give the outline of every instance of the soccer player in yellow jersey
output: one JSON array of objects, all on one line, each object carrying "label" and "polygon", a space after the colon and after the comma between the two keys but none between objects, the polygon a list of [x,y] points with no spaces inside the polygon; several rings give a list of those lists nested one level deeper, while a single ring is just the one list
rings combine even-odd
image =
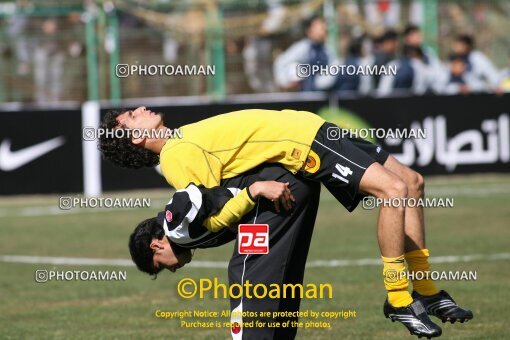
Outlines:
[{"label": "soccer player in yellow jersey", "polygon": [[[399,162],[380,147],[357,138],[339,138],[328,135],[328,130],[339,128],[316,115],[307,111],[253,109],[226,113],[181,127],[182,138],[170,138],[156,134],[121,138],[105,135],[100,141],[100,148],[105,158],[121,166],[131,168],[150,167],[160,164],[162,172],[168,183],[177,189],[185,188],[191,182],[210,188],[265,163],[278,163],[294,175],[321,182],[348,211],[353,211],[364,196],[370,195],[391,201],[409,198],[421,198],[424,194],[424,181],[422,176]],[[412,272],[430,272],[429,253],[425,244],[423,207],[405,207],[400,204],[395,206],[385,205],[381,207],[377,225],[379,246],[382,255],[384,284],[388,294],[383,308],[386,317],[403,323],[411,333],[419,336],[434,337],[441,335],[441,328],[431,321],[427,314],[436,316],[443,321],[464,321],[473,318],[472,312],[459,307],[446,291],[439,291],[431,279],[413,280],[413,293],[409,294],[404,261]],[[106,129],[138,129],[163,132],[169,129],[163,125],[163,115],[155,113],[145,107],[123,112],[109,112],[104,118],[102,127]],[[204,226],[211,231],[218,231],[253,207],[254,203],[246,189],[227,203],[219,213],[205,220]]]}]

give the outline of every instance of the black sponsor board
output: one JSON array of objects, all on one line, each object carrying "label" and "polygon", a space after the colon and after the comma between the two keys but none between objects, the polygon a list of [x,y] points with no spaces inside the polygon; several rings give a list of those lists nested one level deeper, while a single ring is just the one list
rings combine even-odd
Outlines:
[{"label": "black sponsor board", "polygon": [[[151,110],[164,113],[165,126],[175,128],[219,114],[238,110],[255,108],[280,110],[285,109],[303,110],[324,114],[325,118],[341,125],[348,125],[357,128],[377,128],[387,131],[418,129],[425,132],[425,137],[403,140],[383,138],[375,141],[382,147],[398,157],[401,161],[425,175],[470,173],[509,172],[509,145],[510,94],[499,96],[483,94],[466,96],[432,96],[397,98],[364,98],[339,100],[337,107],[324,100],[304,101],[288,101],[261,103],[234,102],[212,103],[199,103],[192,105],[149,106]],[[83,176],[81,111],[77,110],[36,110],[29,109],[21,111],[0,111],[0,195],[17,194],[83,192]],[[164,188],[169,186],[164,179],[155,169],[125,170],[104,160],[101,163],[102,186],[104,191],[149,188]],[[102,116],[109,108],[103,108],[100,112]],[[139,105],[149,104],[141,100]]]},{"label": "black sponsor board", "polygon": [[510,95],[497,96],[486,94],[465,96],[430,96],[399,98],[387,98],[340,101],[340,106],[358,115],[367,121],[371,127],[387,130],[422,130],[426,135],[412,140],[378,139],[379,144],[385,149],[395,155],[405,163],[425,175],[498,172],[509,172],[509,157],[510,139],[509,135]]},{"label": "black sponsor board", "polygon": [[[377,137],[381,131],[389,138],[377,138],[373,141],[396,156],[402,162],[425,175],[498,172],[509,172],[508,150],[510,146],[508,120],[510,116],[510,95],[495,96],[488,94],[466,96],[433,96],[411,97],[342,99],[338,101],[338,107],[331,108],[328,101],[292,101],[269,103],[223,103],[187,106],[169,106],[149,107],[152,111],[165,113],[165,126],[174,128],[216,115],[238,110],[258,108],[279,110],[284,109],[304,110],[324,114],[325,118],[337,124],[372,129],[369,133]],[[112,173],[103,171],[105,188],[120,189],[127,185],[132,185],[129,178],[125,178],[118,169],[111,168]],[[398,140],[398,134],[417,138]],[[117,186],[110,187],[112,183],[107,182],[112,177]],[[131,176],[134,172],[122,172],[127,176]]]},{"label": "black sponsor board", "polygon": [[61,192],[83,192],[83,177],[81,132],[81,115],[80,110],[52,110],[32,110],[9,112],[0,112],[0,194],[56,193]]}]

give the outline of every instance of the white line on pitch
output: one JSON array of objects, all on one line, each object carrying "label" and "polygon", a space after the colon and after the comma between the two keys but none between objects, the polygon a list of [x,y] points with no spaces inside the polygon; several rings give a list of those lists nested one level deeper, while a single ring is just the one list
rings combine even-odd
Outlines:
[{"label": "white line on pitch", "polygon": [[[112,212],[133,211],[141,208],[75,208],[68,210],[63,210],[56,206],[37,206],[29,207],[31,206],[22,208],[17,211],[13,208],[0,208],[0,217],[37,217],[42,216],[65,215],[74,214],[99,213]],[[167,202],[167,200],[151,200],[151,207],[142,209],[150,209],[153,207],[156,209],[163,209]]]},{"label": "white line on pitch", "polygon": [[[4,208],[0,208],[0,218],[5,217],[33,217],[58,215],[77,214],[82,214],[102,212],[114,212],[131,211],[140,208],[118,208],[114,209],[100,208],[90,209],[84,208],[74,208],[70,210],[60,210],[57,205],[51,206],[28,206],[21,208],[12,207]],[[488,185],[483,187],[467,187],[445,186],[430,187],[427,191],[427,196],[432,197],[449,197],[453,196],[470,197],[485,197],[498,194],[506,194],[510,193],[510,185],[504,183]],[[161,209],[166,205],[167,200],[160,199],[156,200],[151,200],[151,209]],[[335,201],[334,197],[328,194],[324,194],[320,199],[324,201]]]},{"label": "white line on pitch", "polygon": [[[0,255],[0,262],[38,264],[65,265],[119,266],[134,266],[131,260],[125,259],[110,259],[88,258],[55,257],[33,256],[7,255]],[[494,254],[481,254],[463,255],[441,256],[431,257],[430,262],[435,263],[451,263],[464,262],[483,261],[510,260],[510,253],[498,253]],[[366,259],[336,260],[314,260],[307,263],[307,267],[311,268],[330,267],[365,266],[378,265],[382,264],[380,259],[364,258]],[[227,261],[194,261],[186,265],[186,267],[205,268],[225,268],[229,265]]]},{"label": "white line on pitch", "polygon": [[[447,263],[468,262],[479,261],[510,260],[510,253],[501,253],[497,254],[484,254],[486,255],[479,254],[465,255],[439,256],[431,257],[430,260],[431,263]],[[378,265],[382,264],[380,259],[358,259],[356,260],[320,260],[310,261],[307,265],[307,267],[334,267],[357,266]]]}]

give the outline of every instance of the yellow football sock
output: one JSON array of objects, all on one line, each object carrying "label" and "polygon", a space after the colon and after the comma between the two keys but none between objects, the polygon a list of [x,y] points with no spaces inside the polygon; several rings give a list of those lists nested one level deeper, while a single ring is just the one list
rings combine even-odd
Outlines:
[{"label": "yellow football sock", "polygon": [[[428,261],[429,253],[428,249],[420,249],[405,253],[405,258],[407,262],[409,271],[410,273],[423,272],[430,272],[430,265]],[[432,280],[428,278],[424,278],[420,280],[413,279],[413,276],[411,276],[413,285],[413,289],[421,295],[425,295],[427,296],[436,294],[439,292],[435,284]],[[424,274],[420,274],[418,275],[414,275],[414,277],[424,277]]]},{"label": "yellow football sock", "polygon": [[388,300],[391,305],[395,307],[403,307],[409,305],[413,300],[408,291],[408,282],[405,273],[406,269],[404,263],[404,254],[398,257],[392,258],[381,256],[383,261],[383,275],[385,287],[388,292]]}]

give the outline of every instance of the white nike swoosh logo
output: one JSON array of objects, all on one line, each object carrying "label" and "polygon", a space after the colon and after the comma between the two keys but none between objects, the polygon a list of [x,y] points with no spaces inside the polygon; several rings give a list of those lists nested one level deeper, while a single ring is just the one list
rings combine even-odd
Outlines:
[{"label": "white nike swoosh logo", "polygon": [[65,138],[61,136],[54,138],[20,150],[11,151],[11,139],[4,139],[0,145],[0,170],[5,171],[13,171],[49,152],[59,147],[65,143]]}]

